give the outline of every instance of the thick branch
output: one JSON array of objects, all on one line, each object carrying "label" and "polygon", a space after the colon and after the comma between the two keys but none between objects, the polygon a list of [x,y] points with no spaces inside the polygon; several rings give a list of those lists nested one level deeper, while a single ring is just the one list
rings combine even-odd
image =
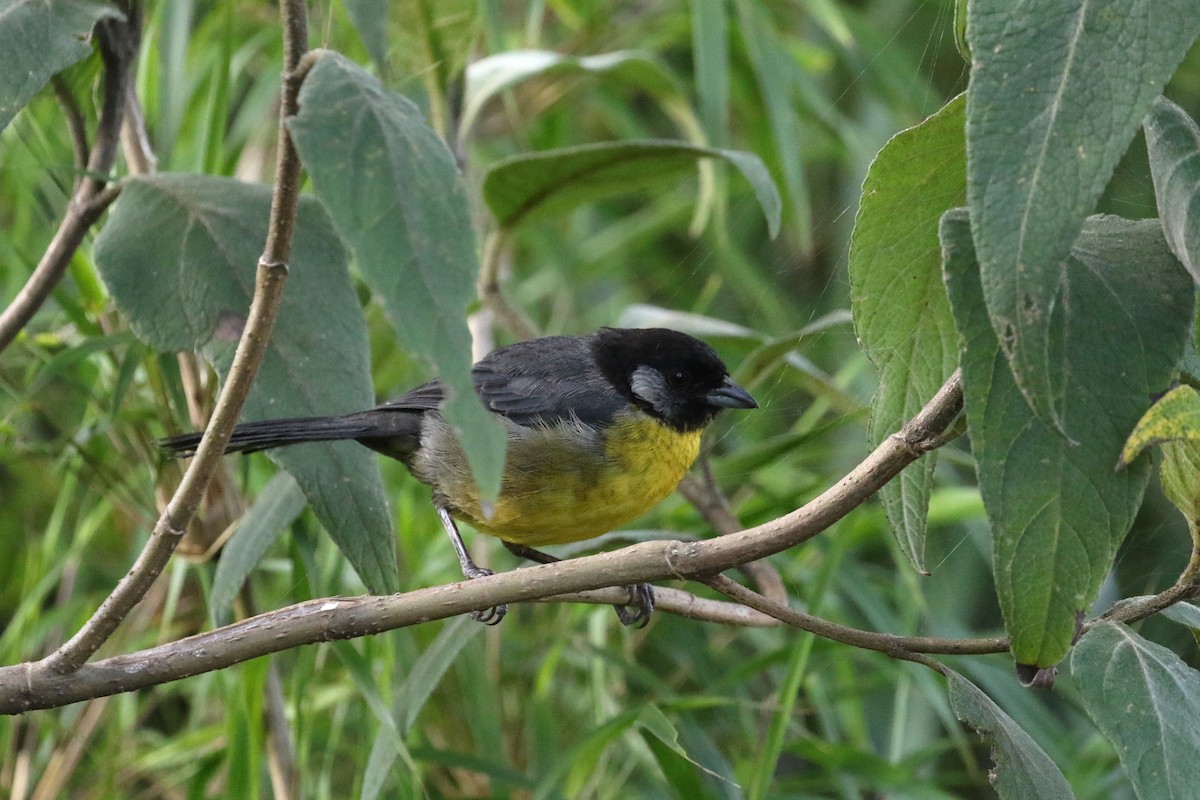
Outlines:
[{"label": "thick branch", "polygon": [[[133,567],[74,637],[46,659],[28,668],[31,674],[65,675],[78,671],[112,634],[128,613],[145,595],[163,569],[194,516],[215,471],[265,351],[281,299],[286,278],[299,192],[300,162],[286,130],[285,119],[296,112],[299,81],[294,71],[308,43],[305,10],[303,0],[288,0],[281,4],[284,34],[285,71],[280,121],[277,172],[266,245],[258,266],[255,292],[244,330],[210,424],[194,458]],[[119,91],[114,96],[118,110],[125,102],[125,95]],[[111,146],[115,149],[119,124],[113,132]]]},{"label": "thick branch", "polygon": [[159,647],[86,665],[70,675],[44,668],[43,662],[0,669],[0,714],[65,704],[90,697],[130,690],[209,671],[304,644],[362,636],[507,603],[537,600],[559,595],[671,578],[705,578],[728,568],[772,554],[809,539],[859,505],[923,453],[958,416],[963,398],[957,372],[928,404],[901,432],[888,438],[842,481],[806,506],[782,518],[733,534],[699,542],[655,541],[641,543],[619,550],[388,597],[333,598],[306,602]]}]

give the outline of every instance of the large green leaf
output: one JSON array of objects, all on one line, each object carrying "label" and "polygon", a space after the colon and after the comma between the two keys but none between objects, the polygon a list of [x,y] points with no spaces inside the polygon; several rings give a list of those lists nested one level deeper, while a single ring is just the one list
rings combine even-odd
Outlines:
[{"label": "large green leaf", "polygon": [[4,129],[16,114],[53,75],[84,58],[91,52],[90,34],[97,20],[121,16],[119,10],[110,3],[93,0],[0,0],[0,51],[3,55],[3,67],[0,71],[0,130]]},{"label": "large green leaf", "polygon": [[[1071,301],[1067,291],[1070,248],[1151,105],[1200,31],[1200,16],[1192,0],[972,0],[966,25],[973,58],[967,108],[969,207],[990,320],[1025,398],[1041,419],[1074,438],[1088,434],[1089,419],[1076,417],[1071,426],[1065,418],[1072,399],[1070,363],[1064,360],[1064,329],[1056,324],[1058,307]],[[1106,330],[1097,327],[1094,348],[1107,346]],[[1085,391],[1104,391],[1104,386],[1085,386]]]},{"label": "large green leaf", "polygon": [[[866,353],[880,370],[879,386],[872,407],[870,435],[873,444],[898,429],[926,403],[958,364],[958,341],[941,272],[941,250],[938,238],[938,220],[947,209],[963,205],[965,198],[964,96],[960,96],[921,124],[894,136],[879,153],[868,171],[851,241],[849,264],[852,304],[858,336]],[[900,546],[918,568],[924,570],[928,506],[936,460],[934,452],[909,467],[883,488],[880,496]]]},{"label": "large green leaf", "polygon": [[1093,627],[1075,647],[1070,664],[1079,694],[1089,715],[1114,747],[1140,799],[1200,798],[1200,674],[1168,649],[1144,639],[1124,625],[1103,622]]},{"label": "large green leaf", "polygon": [[463,185],[452,155],[409,100],[384,88],[377,79],[337,54],[323,56],[306,78],[300,97],[300,114],[289,121],[289,128],[316,190],[343,239],[352,246],[364,277],[383,302],[404,349],[430,360],[452,393],[442,412],[458,432],[484,494],[493,497],[498,493],[504,450],[504,434],[498,422],[478,401],[471,382],[471,338],[466,323],[467,310],[474,300],[478,267],[474,232]]},{"label": "large green leaf", "polygon": [[695,171],[697,160],[704,158],[721,158],[736,167],[751,185],[767,219],[770,236],[776,236],[781,224],[781,201],[776,188],[761,160],[751,153],[704,147],[675,141],[637,140],[580,146],[514,157],[498,163],[490,169],[483,183],[484,198],[501,227],[510,228],[523,221],[564,213],[586,203],[674,181]]},{"label": "large green leaf", "polygon": [[1168,242],[1176,256],[1188,269],[1196,280],[1200,282],[1200,127],[1178,106],[1160,97],[1155,102],[1144,122],[1149,160],[1161,222]]},{"label": "large green leaf", "polygon": [[950,704],[955,716],[975,730],[991,744],[995,769],[988,774],[1000,800],[1067,800],[1075,797],[1069,785],[1059,769],[1036,742],[1010,717],[975,685],[957,673],[951,671],[947,677]]},{"label": "large green leaf", "polygon": [[[1080,431],[1078,444],[1070,443],[1033,414],[1023,399],[986,316],[980,275],[966,214],[957,210],[944,217],[940,234],[946,254],[945,271],[954,317],[964,344],[962,363],[966,410],[983,499],[993,528],[995,584],[1017,662],[1045,668],[1057,662],[1069,649],[1079,615],[1092,604],[1137,510],[1150,470],[1144,459],[1119,472],[1115,469],[1124,441],[1155,394],[1165,390],[1182,353],[1192,313],[1192,281],[1169,253],[1156,220],[1133,222],[1110,217],[1091,218],[1085,225],[1063,276],[1067,299],[1056,309],[1055,322],[1063,328],[1061,361],[1069,367],[1063,381],[1069,390],[1062,418]],[[1106,346],[1094,346],[1100,336]]]},{"label": "large green leaf", "polygon": [[[227,374],[253,292],[256,264],[264,244],[271,197],[270,187],[208,176],[161,174],[129,182],[95,245],[96,262],[113,298],[138,337],[159,350],[202,349],[223,376]],[[300,204],[289,277],[272,340],[243,411],[246,419],[257,419],[347,413],[373,406],[365,322],[348,274],[344,249],[319,203],[305,197]],[[372,592],[393,591],[397,585],[396,549],[378,466],[370,451],[352,442],[306,444],[274,450],[268,454],[296,477],[316,514]]]}]

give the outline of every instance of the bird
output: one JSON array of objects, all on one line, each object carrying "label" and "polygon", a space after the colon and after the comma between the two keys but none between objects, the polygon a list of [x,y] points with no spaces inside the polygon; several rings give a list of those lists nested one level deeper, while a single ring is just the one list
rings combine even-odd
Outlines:
[{"label": "bird", "polygon": [[[543,337],[519,342],[492,351],[472,367],[473,388],[486,409],[498,416],[506,432],[507,446],[499,496],[491,504],[481,499],[460,441],[438,410],[448,391],[438,378],[371,409],[343,415],[264,420],[236,425],[224,452],[247,453],[304,442],[352,440],[403,463],[416,479],[431,487],[434,508],[456,551],[465,578],[479,578],[493,573],[471,560],[456,523],[461,521],[497,538],[518,557],[545,564],[559,559],[534,548],[597,537],[635,519],[672,492],[698,457],[702,432],[722,409],[756,409],[757,401],[731,378],[727,367],[710,345],[685,333],[663,328],[603,328],[584,335]],[[648,583],[629,586],[629,605],[615,606],[623,625],[645,626],[653,610],[654,594]],[[178,457],[194,456],[202,434],[196,432],[163,439],[159,444]],[[493,625],[505,617],[505,605],[472,614],[478,620]]]}]

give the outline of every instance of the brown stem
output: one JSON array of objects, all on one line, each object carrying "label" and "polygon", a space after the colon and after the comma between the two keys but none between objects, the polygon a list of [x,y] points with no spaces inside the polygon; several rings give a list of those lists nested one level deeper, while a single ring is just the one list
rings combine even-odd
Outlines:
[{"label": "brown stem", "polygon": [[89,228],[100,216],[104,207],[91,202],[108,181],[113,165],[119,140],[126,85],[130,79],[130,66],[136,54],[138,35],[128,20],[105,19],[97,24],[97,40],[104,66],[104,97],[95,142],[87,159],[86,172],[77,185],[58,229],[38,264],[14,299],[0,315],[0,351],[4,350],[30,321],[60,281]]},{"label": "brown stem", "polygon": [[535,600],[557,595],[671,578],[709,578],[722,570],[757,559],[807,540],[859,505],[920,455],[957,416],[963,402],[958,372],[901,432],[887,439],[838,484],[796,512],[760,526],[710,540],[689,543],[668,541],[643,542],[620,550],[485,577],[450,585],[384,597],[334,598],[306,602],[167,645],[82,666],[73,674],[47,668],[44,662],[0,668],[0,713],[15,713],[143,687],[220,668],[299,645],[361,636],[508,603]]},{"label": "brown stem", "polygon": [[[51,85],[62,109],[72,142],[76,168],[81,171],[85,170],[89,159],[89,146],[85,120],[77,99],[61,75],[56,75],[51,78]],[[75,183],[75,190],[78,190],[79,182],[83,179],[82,174]]]},{"label": "brown stem", "polygon": [[[154,528],[148,542],[130,570],[74,637],[47,658],[30,667],[30,672],[63,676],[78,671],[109,637],[155,582],[190,523],[212,478],[265,351],[282,296],[298,202],[300,162],[286,130],[285,120],[296,112],[299,82],[293,73],[306,47],[307,31],[304,0],[285,0],[281,5],[284,39],[285,73],[279,125],[279,143],[276,179],[269,221],[267,243],[258,264],[255,292],[244,330],[210,424],[180,484]],[[119,110],[125,95],[117,92]]]},{"label": "brown stem", "polygon": [[973,655],[1006,652],[1009,647],[1008,639],[1000,637],[980,639],[947,639],[936,637],[913,637],[874,632],[843,625],[790,608],[742,586],[722,574],[705,580],[710,587],[732,599],[799,629],[842,643],[883,653],[894,658],[906,658],[914,654]]},{"label": "brown stem", "polygon": [[[718,533],[727,534],[739,531],[743,527],[733,510],[728,499],[717,483],[711,468],[711,463],[706,454],[702,452],[698,464],[698,475],[690,476],[680,484],[679,491]],[[786,604],[788,595],[778,571],[765,559],[740,565],[740,569],[758,588],[761,593],[775,601]]]},{"label": "brown stem", "polygon": [[484,307],[492,311],[498,320],[512,333],[520,339],[525,340],[535,338],[539,335],[536,329],[517,308],[512,305],[504,294],[500,285],[501,264],[507,244],[507,235],[502,231],[494,231],[485,239],[484,250],[477,285],[477,296]]}]

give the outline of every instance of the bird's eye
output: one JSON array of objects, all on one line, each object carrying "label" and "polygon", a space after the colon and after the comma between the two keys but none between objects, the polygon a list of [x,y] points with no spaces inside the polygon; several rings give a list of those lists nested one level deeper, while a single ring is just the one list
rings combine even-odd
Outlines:
[{"label": "bird's eye", "polygon": [[678,388],[687,384],[689,379],[689,373],[685,370],[679,369],[668,373],[668,383],[674,388]]}]

